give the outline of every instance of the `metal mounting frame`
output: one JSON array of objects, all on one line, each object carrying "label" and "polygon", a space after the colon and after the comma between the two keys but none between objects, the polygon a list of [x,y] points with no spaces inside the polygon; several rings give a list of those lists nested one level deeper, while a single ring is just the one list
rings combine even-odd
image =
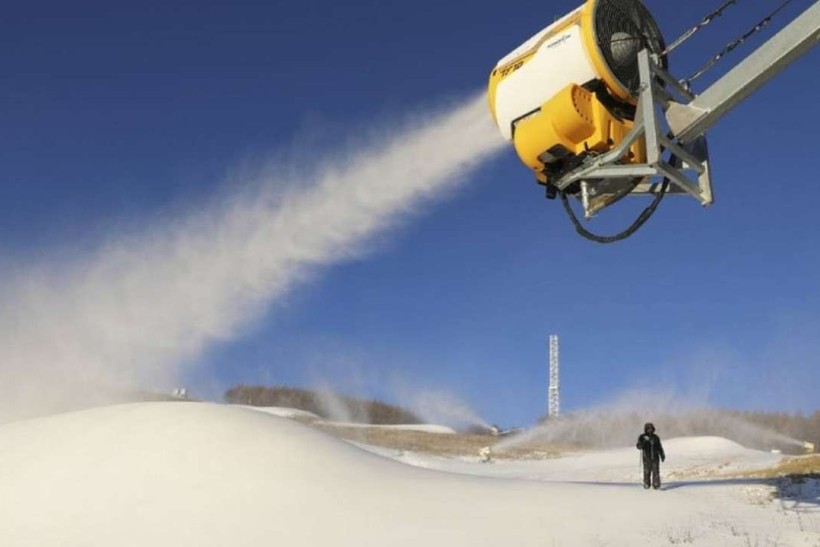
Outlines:
[{"label": "metal mounting frame", "polygon": [[[657,194],[662,186],[652,177],[663,177],[669,180],[668,193],[690,195],[705,206],[713,203],[708,150],[704,133],[725,114],[801,56],[820,43],[820,0],[816,1],[800,15],[699,95],[695,96],[662,68],[647,49],[637,55],[641,81],[634,126],[621,143],[602,155],[589,158],[579,167],[551,183],[561,190],[580,182],[579,198],[582,202],[586,219],[614,202],[627,190],[632,194]],[[633,144],[642,137],[646,140],[647,160],[645,164],[622,164],[621,160]],[[669,151],[671,161],[664,161],[662,153]],[[635,186],[634,181],[641,178],[646,179]],[[657,115],[660,108],[664,115]]]},{"label": "metal mounting frame", "polygon": [[[671,103],[689,102],[696,98],[653,59],[649,51],[645,49],[638,54],[638,65],[641,84],[637,104],[634,125],[621,142],[611,150],[601,155],[588,158],[584,164],[552,183],[562,191],[573,183],[580,183],[581,189],[579,197],[583,205],[585,217],[590,218],[597,212],[611,204],[620,193],[632,185],[631,194],[655,194],[660,191],[661,183],[653,178],[662,177],[669,180],[667,193],[690,195],[706,206],[713,202],[708,152],[704,135],[685,145],[679,142],[666,127],[666,119],[658,110],[665,111]],[[633,144],[642,138],[646,141],[647,163],[639,164],[621,164],[622,159]],[[669,160],[663,158],[665,151],[669,151]],[[644,179],[634,187],[634,179]],[[673,161],[671,157],[677,157],[680,161]]]}]

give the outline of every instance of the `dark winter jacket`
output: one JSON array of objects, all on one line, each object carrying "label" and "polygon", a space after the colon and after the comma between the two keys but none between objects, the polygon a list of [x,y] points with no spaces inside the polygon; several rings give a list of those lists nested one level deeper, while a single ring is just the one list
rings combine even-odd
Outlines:
[{"label": "dark winter jacket", "polygon": [[650,461],[665,460],[665,454],[659,437],[653,433],[644,433],[639,437],[636,445],[637,449],[642,450],[644,459]]}]

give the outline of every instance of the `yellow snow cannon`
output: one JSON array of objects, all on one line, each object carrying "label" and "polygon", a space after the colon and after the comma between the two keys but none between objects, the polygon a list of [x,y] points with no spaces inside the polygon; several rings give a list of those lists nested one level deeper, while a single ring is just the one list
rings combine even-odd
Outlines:
[{"label": "yellow snow cannon", "polygon": [[[656,54],[663,64],[664,40],[657,25],[648,11],[639,0],[587,0],[584,4],[539,32],[500,60],[490,74],[488,94],[491,112],[504,138],[512,141],[520,160],[533,171],[539,183],[546,185],[548,198],[555,197],[557,189],[549,183],[577,167],[590,157],[610,151],[621,142],[633,126],[641,83],[637,55],[644,48]],[[638,139],[625,150],[619,162],[623,164],[640,164],[646,161],[645,139]],[[576,185],[565,190],[572,194],[579,192]]]}]

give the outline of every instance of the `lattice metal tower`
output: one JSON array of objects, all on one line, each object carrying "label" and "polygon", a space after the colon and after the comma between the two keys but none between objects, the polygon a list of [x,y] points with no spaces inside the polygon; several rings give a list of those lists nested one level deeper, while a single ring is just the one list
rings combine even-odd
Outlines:
[{"label": "lattice metal tower", "polygon": [[557,335],[549,335],[549,376],[548,399],[548,417],[555,418],[559,416],[560,406],[559,375],[559,344]]}]

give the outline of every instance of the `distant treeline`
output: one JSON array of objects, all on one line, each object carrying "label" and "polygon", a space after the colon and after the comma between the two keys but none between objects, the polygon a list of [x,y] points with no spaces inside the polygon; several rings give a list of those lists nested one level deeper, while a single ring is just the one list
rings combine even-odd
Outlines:
[{"label": "distant treeline", "polygon": [[227,403],[255,406],[269,406],[293,408],[308,411],[328,420],[387,425],[425,423],[420,418],[411,412],[398,406],[371,399],[363,399],[326,391],[316,391],[284,386],[262,386],[238,385],[226,391],[224,398]]}]

